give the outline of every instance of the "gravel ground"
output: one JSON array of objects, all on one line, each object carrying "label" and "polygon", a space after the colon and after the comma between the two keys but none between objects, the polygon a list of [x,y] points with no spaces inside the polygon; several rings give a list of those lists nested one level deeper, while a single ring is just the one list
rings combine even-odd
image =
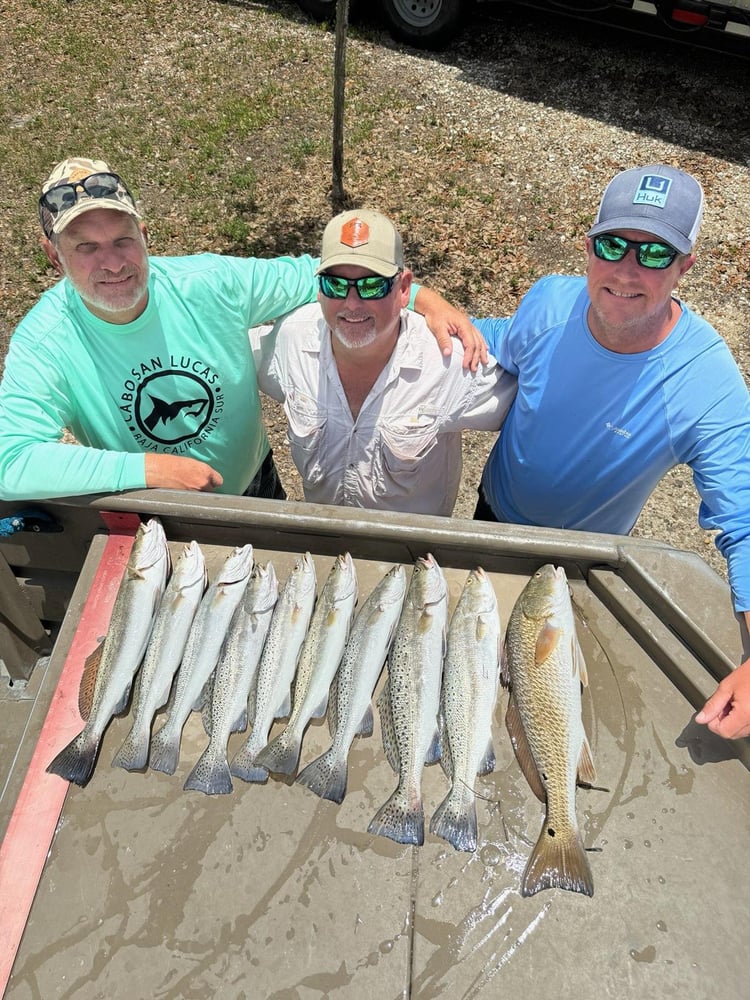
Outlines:
[{"label": "gravel ground", "polygon": [[[750,62],[502,5],[490,5],[477,16],[471,29],[450,51],[438,55],[401,48],[374,26],[358,25],[350,32],[347,56],[344,179],[350,204],[375,206],[395,218],[404,236],[407,257],[417,277],[475,315],[508,315],[534,280],[549,271],[581,272],[584,238],[605,185],[616,171],[641,163],[665,161],[691,170],[706,187],[707,205],[697,263],[680,285],[683,298],[723,333],[747,379],[750,374],[750,350],[745,336],[749,309],[750,206]],[[5,250],[0,280],[0,354],[17,321],[52,278],[36,250],[35,187],[49,165],[63,155],[90,150],[111,160],[137,190],[150,225],[152,253],[184,253],[206,250],[264,256],[315,249],[330,211],[333,36],[307,20],[294,3],[241,0],[166,0],[158,5],[131,0],[113,20],[105,0],[41,8],[10,0],[0,6],[9,17],[2,58],[7,71],[0,109],[5,128],[0,134],[0,236]],[[698,552],[723,573],[711,536],[696,527],[697,499],[688,474],[678,469],[663,482],[644,511],[635,531]],[[466,434],[464,485],[454,514],[468,517],[492,435]],[[299,483],[285,453],[283,416],[270,404],[265,408],[274,447],[290,495],[300,498]],[[108,23],[106,45],[100,45],[96,25]]]}]

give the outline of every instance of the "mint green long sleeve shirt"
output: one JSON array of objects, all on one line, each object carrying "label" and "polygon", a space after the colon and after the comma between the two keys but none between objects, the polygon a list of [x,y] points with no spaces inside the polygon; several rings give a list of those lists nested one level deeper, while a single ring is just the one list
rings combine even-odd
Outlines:
[{"label": "mint green long sleeve shirt", "polygon": [[[108,324],[91,314],[66,278],[45,293],[18,326],[11,339],[0,390],[0,497],[6,500],[50,498],[145,487],[145,452],[154,452],[188,456],[208,463],[224,477],[221,493],[242,494],[270,449],[263,423],[247,329],[316,298],[315,259],[307,256],[266,260],[205,254],[173,258],[150,258],[149,299],[144,313],[129,325]],[[64,428],[72,432],[81,447],[60,442]]]}]

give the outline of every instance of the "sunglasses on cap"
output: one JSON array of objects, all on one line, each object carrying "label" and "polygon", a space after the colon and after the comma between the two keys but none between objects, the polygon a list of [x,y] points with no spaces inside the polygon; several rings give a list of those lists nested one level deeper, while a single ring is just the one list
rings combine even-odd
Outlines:
[{"label": "sunglasses on cap", "polygon": [[593,252],[597,258],[610,262],[617,262],[622,260],[631,248],[635,251],[638,264],[649,269],[664,269],[670,266],[678,255],[678,251],[668,244],[654,241],[643,242],[630,240],[614,234],[602,234],[592,237]]},{"label": "sunglasses on cap", "polygon": [[100,172],[91,174],[77,181],[68,183],[62,183],[51,188],[39,197],[39,209],[43,227],[46,232],[45,220],[42,214],[42,210],[49,212],[53,218],[72,207],[77,201],[81,191],[89,197],[94,199],[111,197],[119,192],[124,192],[134,205],[134,200],[126,185],[118,175],[113,173]]},{"label": "sunglasses on cap", "polygon": [[375,275],[353,279],[331,274],[323,273],[318,276],[320,292],[326,297],[333,299],[345,299],[348,294],[350,287],[356,288],[359,298],[363,300],[377,300],[385,298],[390,292],[397,276],[387,277]]}]

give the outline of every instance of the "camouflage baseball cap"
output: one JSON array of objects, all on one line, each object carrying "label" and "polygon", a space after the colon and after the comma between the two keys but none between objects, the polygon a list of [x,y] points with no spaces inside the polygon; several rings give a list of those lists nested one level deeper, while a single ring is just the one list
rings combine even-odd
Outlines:
[{"label": "camouflage baseball cap", "polygon": [[136,207],[135,201],[122,179],[110,170],[107,162],[81,157],[71,157],[57,164],[43,184],[39,205],[40,222],[45,235],[60,234],[70,222],[91,209],[104,208],[124,212],[137,219],[141,217]]},{"label": "camouflage baseball cap", "polygon": [[358,265],[384,277],[392,277],[404,268],[402,240],[394,225],[386,216],[374,211],[359,209],[344,212],[334,217],[327,225],[323,234],[321,258],[318,274],[332,266],[346,264]]}]

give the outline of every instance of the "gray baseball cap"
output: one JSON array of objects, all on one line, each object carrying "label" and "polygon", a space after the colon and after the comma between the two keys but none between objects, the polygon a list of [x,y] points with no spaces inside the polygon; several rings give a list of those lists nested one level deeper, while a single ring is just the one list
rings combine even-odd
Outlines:
[{"label": "gray baseball cap", "polygon": [[704,198],[702,187],[695,178],[683,171],[667,165],[652,165],[626,170],[615,176],[605,190],[594,225],[588,232],[589,237],[618,230],[642,230],[669,244],[681,253],[690,253],[697,238],[703,212]]}]

